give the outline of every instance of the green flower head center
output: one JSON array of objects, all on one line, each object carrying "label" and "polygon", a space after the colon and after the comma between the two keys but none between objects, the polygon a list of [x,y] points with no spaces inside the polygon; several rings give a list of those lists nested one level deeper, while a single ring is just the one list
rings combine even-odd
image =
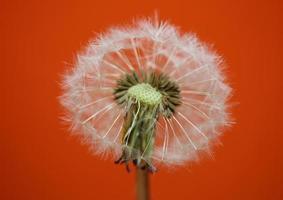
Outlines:
[{"label": "green flower head center", "polygon": [[162,100],[162,94],[159,92],[149,84],[147,83],[140,83],[129,88],[128,91],[128,95],[131,97],[133,97],[139,101],[146,104],[151,105],[158,105]]}]

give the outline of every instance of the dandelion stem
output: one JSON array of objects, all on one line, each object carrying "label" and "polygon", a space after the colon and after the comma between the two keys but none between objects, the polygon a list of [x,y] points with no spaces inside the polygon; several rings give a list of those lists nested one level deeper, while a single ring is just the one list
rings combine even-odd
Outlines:
[{"label": "dandelion stem", "polygon": [[148,171],[146,170],[140,169],[138,166],[136,169],[136,184],[137,196],[137,200],[148,200],[150,199],[149,190],[149,178]]}]

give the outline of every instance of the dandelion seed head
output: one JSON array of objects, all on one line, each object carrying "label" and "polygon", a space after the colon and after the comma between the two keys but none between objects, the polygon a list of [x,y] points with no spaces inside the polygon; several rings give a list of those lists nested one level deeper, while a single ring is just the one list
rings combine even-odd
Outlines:
[{"label": "dandelion seed head", "polygon": [[165,164],[169,166],[180,165],[192,161],[196,161],[201,152],[207,152],[223,132],[223,128],[229,125],[229,115],[227,111],[227,100],[230,96],[231,90],[227,84],[223,69],[222,59],[197,38],[194,34],[181,34],[176,27],[165,22],[156,23],[149,20],[141,20],[126,28],[120,27],[110,29],[104,34],[90,42],[84,52],[78,54],[76,62],[72,71],[64,76],[63,87],[63,93],[61,101],[67,112],[66,117],[74,132],[79,133],[90,146],[95,153],[113,155],[118,163],[126,163],[133,162],[139,167],[154,171],[154,164]]}]

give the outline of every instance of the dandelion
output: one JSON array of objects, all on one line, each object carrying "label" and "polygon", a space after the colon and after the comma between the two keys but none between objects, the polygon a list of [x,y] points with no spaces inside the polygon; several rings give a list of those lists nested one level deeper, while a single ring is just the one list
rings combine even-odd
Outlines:
[{"label": "dandelion", "polygon": [[115,159],[115,163],[128,165],[132,162],[139,168],[152,172],[156,172],[156,165],[161,164],[172,166],[181,165],[187,162],[195,161],[200,153],[209,151],[211,146],[217,139],[222,132],[222,128],[228,125],[227,102],[231,89],[225,82],[225,78],[222,72],[222,59],[213,52],[193,34],[180,34],[177,28],[165,22],[157,22],[149,20],[142,20],[129,27],[113,28],[90,43],[84,52],[78,55],[74,69],[66,75],[63,83],[64,91],[61,101],[68,112],[68,119],[72,124],[73,131],[81,133],[95,153],[112,155]]}]

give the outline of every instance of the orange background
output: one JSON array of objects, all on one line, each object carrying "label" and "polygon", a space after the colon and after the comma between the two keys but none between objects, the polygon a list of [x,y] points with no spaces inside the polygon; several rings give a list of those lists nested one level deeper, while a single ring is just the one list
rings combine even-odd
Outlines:
[{"label": "orange background", "polygon": [[215,148],[214,159],[205,158],[200,162],[181,169],[168,170],[161,168],[159,172],[151,176],[152,190],[152,199],[219,199],[240,200],[283,199],[283,181],[282,82],[282,43],[282,15],[283,5],[281,0],[263,1],[259,0],[209,1],[199,0],[195,1],[183,0],[165,1],[101,0],[30,1],[0,0],[0,11],[1,34],[0,41],[0,89],[1,93],[0,132],[0,199],[59,200],[80,199],[84,200],[103,199],[135,199],[134,180],[134,173],[128,174],[122,166],[115,166],[111,160],[102,160],[98,157],[92,156],[87,147],[81,144],[78,138],[70,136],[65,126],[60,123],[59,116],[63,113],[57,99],[60,94],[59,82],[60,76],[66,68],[66,63],[73,63],[76,52],[82,49],[89,39],[93,37],[95,32],[104,31],[108,26],[130,22],[133,17],[152,16],[155,10],[159,11],[160,19],[168,19],[173,23],[181,27],[183,31],[194,31],[204,41],[214,44],[216,49],[225,59],[228,66],[228,76],[235,93],[231,101],[239,104],[233,108],[233,116],[237,122],[222,138],[223,146]]}]

